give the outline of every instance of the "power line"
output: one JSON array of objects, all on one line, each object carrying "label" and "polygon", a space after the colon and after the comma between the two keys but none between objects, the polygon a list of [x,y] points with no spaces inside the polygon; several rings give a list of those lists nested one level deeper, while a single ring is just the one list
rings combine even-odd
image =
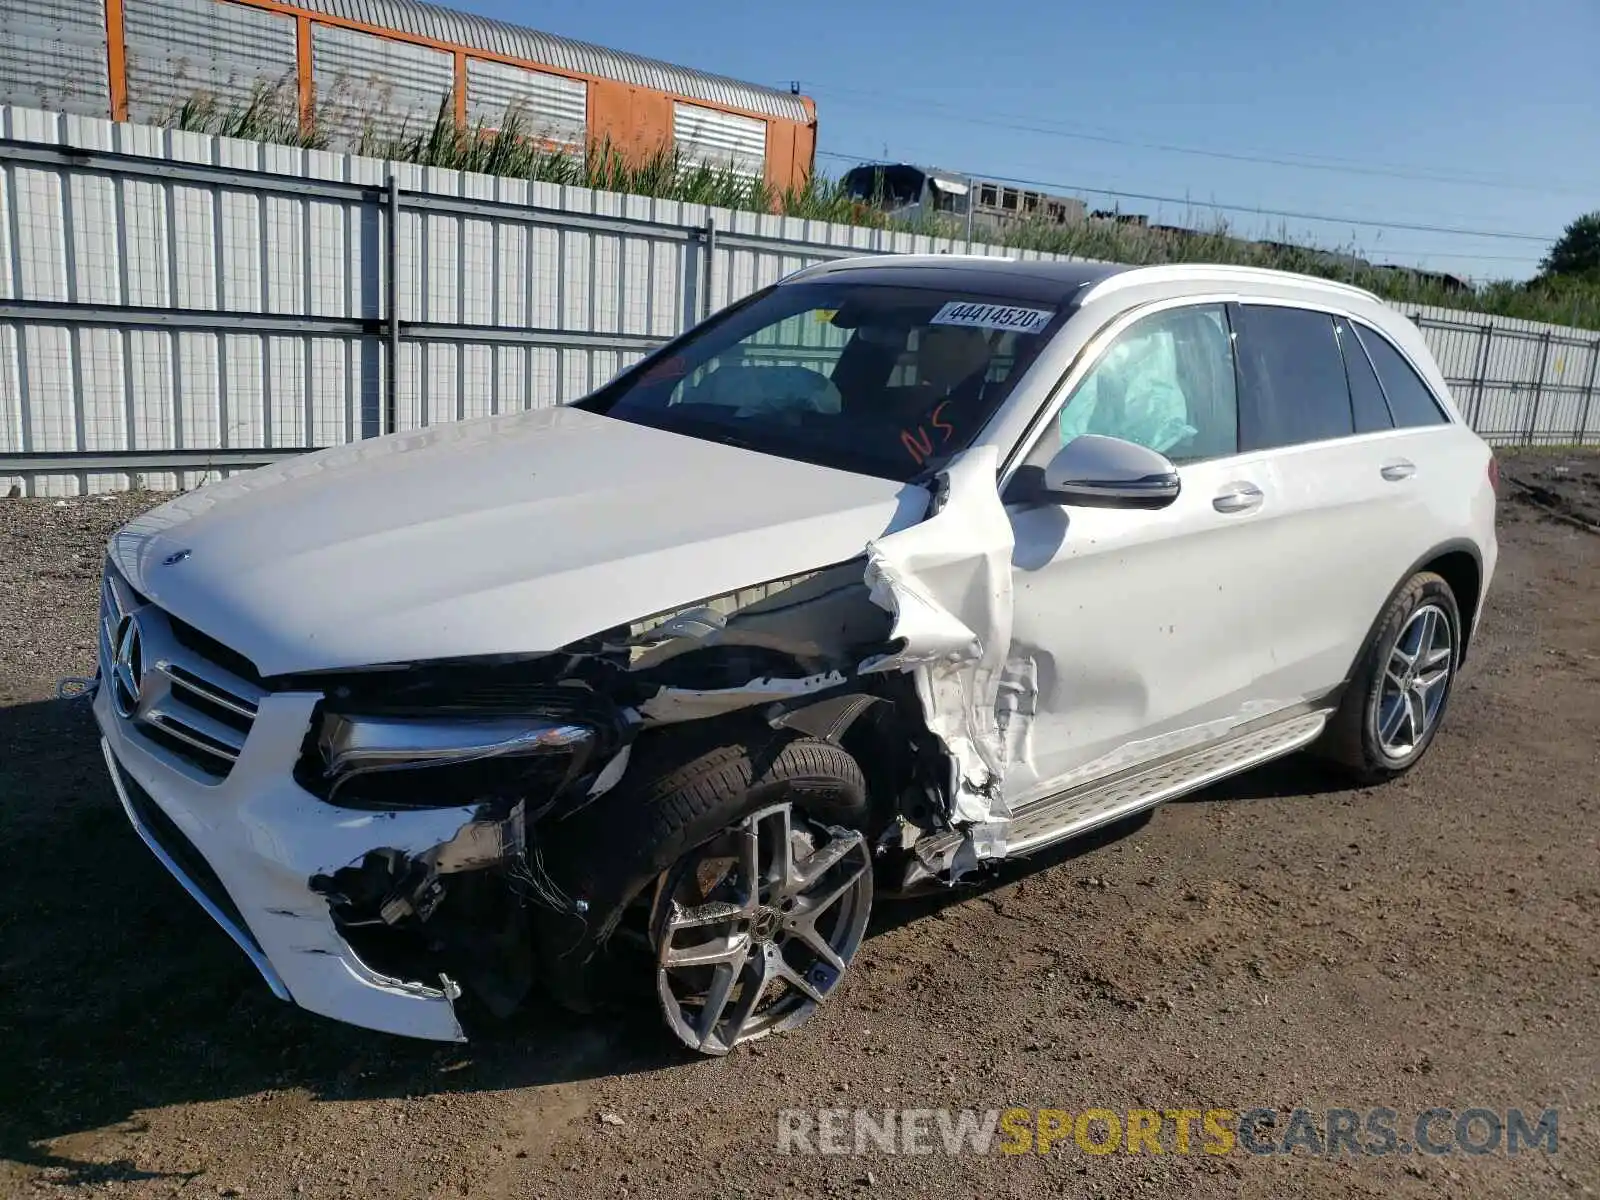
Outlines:
[{"label": "power line", "polygon": [[886,101],[923,110],[932,109],[963,122],[1004,129],[1093,142],[1232,161],[1329,172],[1542,193],[1555,191],[1588,196],[1593,189],[1559,184],[1539,184],[1455,173],[1417,171],[1390,164],[1367,164],[1331,156],[1293,156],[1251,151],[1227,151],[1127,138],[1081,126],[1064,126],[1060,123],[1038,124],[1036,118],[1001,113],[979,114],[947,102],[923,100],[909,96],[822,84],[810,86],[810,90],[858,97],[880,103]]},{"label": "power line", "polygon": [[1476,262],[1513,262],[1524,263],[1532,261],[1532,255],[1490,255],[1463,253],[1447,250],[1435,249],[1401,249],[1377,246],[1362,249],[1363,254],[1375,257],[1418,258],[1445,258]]},{"label": "power line", "polygon": [[[1176,197],[1053,181],[1045,181],[975,171],[967,173],[978,179],[1066,193],[1086,193],[1154,203],[1181,205],[1249,215],[1272,216],[1288,219],[1386,229],[1545,243],[1554,242],[1554,236],[1500,231],[1475,230],[1457,227],[1370,219],[1344,215],[1333,215],[1197,200],[1191,197]],[[873,156],[817,151],[818,156],[869,164],[875,161]]]}]

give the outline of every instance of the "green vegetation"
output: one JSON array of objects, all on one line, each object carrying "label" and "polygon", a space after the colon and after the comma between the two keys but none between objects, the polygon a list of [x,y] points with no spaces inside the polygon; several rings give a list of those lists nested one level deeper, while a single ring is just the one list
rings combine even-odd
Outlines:
[{"label": "green vegetation", "polygon": [[328,141],[314,123],[302,127],[292,87],[287,82],[269,86],[263,85],[256,87],[249,103],[242,107],[222,108],[215,96],[205,92],[196,93],[158,119],[160,124],[179,130],[314,149],[328,149]]},{"label": "green vegetation", "polygon": [[1579,217],[1570,223],[1541,263],[1542,274],[1548,278],[1572,278],[1600,284],[1600,210]]},{"label": "green vegetation", "polygon": [[[1600,239],[1600,212],[1575,220],[1544,261],[1541,276],[1527,282],[1499,281],[1464,292],[1428,275],[1368,265],[1347,249],[1287,244],[1286,232],[1274,243],[1232,236],[1225,221],[1201,219],[1182,232],[1098,219],[1064,224],[1037,222],[988,236],[996,244],[1123,263],[1216,262],[1265,267],[1331,278],[1366,288],[1399,305],[1433,305],[1600,330]],[[517,110],[509,111],[499,128],[457,125],[452,97],[446,97],[432,122],[416,131],[383,137],[368,121],[354,140],[355,153],[395,161],[744,210],[957,238],[965,234],[959,223],[943,217],[915,223],[895,221],[846,194],[838,181],[814,175],[800,187],[780,188],[728,168],[686,163],[676,147],[663,147],[642,160],[628,157],[608,140],[592,143],[581,153],[538,136]],[[334,130],[352,126],[336,112],[317,110],[302,119],[291,87],[259,87],[246,106],[223,110],[211,96],[198,95],[170,112],[163,123],[177,129],[319,149],[331,148]]]}]

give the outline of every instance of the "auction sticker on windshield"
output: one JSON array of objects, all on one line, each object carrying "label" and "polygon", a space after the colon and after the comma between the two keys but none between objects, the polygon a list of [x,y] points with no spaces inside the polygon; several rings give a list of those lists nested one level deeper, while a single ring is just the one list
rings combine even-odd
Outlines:
[{"label": "auction sticker on windshield", "polygon": [[946,304],[931,320],[931,325],[957,325],[1030,334],[1041,331],[1055,315],[1054,310],[1049,310],[981,303],[952,301]]}]

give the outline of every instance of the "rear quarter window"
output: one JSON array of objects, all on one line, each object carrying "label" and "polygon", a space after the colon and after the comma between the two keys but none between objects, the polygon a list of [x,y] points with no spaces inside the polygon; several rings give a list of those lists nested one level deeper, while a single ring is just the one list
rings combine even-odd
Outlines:
[{"label": "rear quarter window", "polygon": [[1394,424],[1384,392],[1372,365],[1350,324],[1343,317],[1336,321],[1341,347],[1343,351],[1357,433],[1374,432],[1393,428]]},{"label": "rear quarter window", "polygon": [[1356,326],[1359,337],[1371,360],[1389,403],[1396,427],[1406,428],[1449,423],[1447,415],[1429,388],[1406,359],[1386,338],[1368,326]]}]

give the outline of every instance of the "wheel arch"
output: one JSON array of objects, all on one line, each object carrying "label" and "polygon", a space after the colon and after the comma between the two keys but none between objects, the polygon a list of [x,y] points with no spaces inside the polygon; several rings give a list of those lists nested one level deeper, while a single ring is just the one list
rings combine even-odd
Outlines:
[{"label": "wheel arch", "polygon": [[1446,581],[1455,597],[1462,619],[1458,665],[1465,662],[1478,603],[1481,597],[1483,573],[1481,551],[1470,539],[1458,538],[1440,543],[1415,560],[1394,584],[1377,609],[1368,631],[1346,673],[1345,684],[1350,682],[1378,634],[1383,617],[1396,597],[1418,573],[1428,571],[1438,574]]},{"label": "wheel arch", "polygon": [[1413,575],[1419,571],[1431,571],[1444,578],[1454,595],[1462,617],[1461,642],[1458,664],[1465,662],[1472,638],[1475,618],[1481,598],[1483,570],[1481,556],[1476,546],[1464,539],[1450,544],[1413,569]]}]

